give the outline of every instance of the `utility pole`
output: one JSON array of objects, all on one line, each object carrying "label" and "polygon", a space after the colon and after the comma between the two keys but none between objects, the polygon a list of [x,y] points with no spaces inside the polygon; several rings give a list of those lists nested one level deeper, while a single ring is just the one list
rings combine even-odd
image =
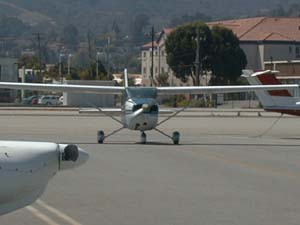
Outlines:
[{"label": "utility pole", "polygon": [[110,51],[109,47],[110,49],[111,38],[109,37],[108,36],[107,41],[106,55],[107,57],[107,77],[111,76],[110,75],[110,54],[109,49]]},{"label": "utility pole", "polygon": [[195,65],[195,69],[196,81],[196,85],[199,86],[200,84],[200,34],[199,25],[197,28],[197,35],[196,39],[197,43],[196,41],[197,46],[196,53],[196,58],[194,63]]},{"label": "utility pole", "polygon": [[62,57],[66,56],[62,53],[60,53],[59,56],[59,75],[61,82],[62,83],[63,83],[64,77],[63,78],[62,65]]},{"label": "utility pole", "polygon": [[97,52],[96,57],[96,79],[99,80],[99,60],[100,52]]},{"label": "utility pole", "polygon": [[152,35],[152,42],[151,51],[152,49],[151,54],[151,84],[150,82],[151,87],[153,86],[154,72],[154,26],[152,26],[151,37]]},{"label": "utility pole", "polygon": [[91,60],[92,59],[91,48],[91,34],[89,30],[87,34],[88,43],[88,47],[89,59]]},{"label": "utility pole", "polygon": [[41,73],[42,68],[40,67],[42,67],[41,63],[42,65],[41,54],[41,33],[37,32],[39,33],[33,33],[34,36],[36,36],[38,44],[38,50],[39,66],[39,74],[42,78],[42,71]]},{"label": "utility pole", "polygon": [[71,72],[71,58],[74,56],[72,54],[68,54],[68,76],[70,76]]}]

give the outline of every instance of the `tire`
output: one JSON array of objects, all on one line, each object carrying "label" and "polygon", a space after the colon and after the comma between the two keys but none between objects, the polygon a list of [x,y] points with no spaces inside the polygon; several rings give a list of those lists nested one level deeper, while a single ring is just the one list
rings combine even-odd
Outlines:
[{"label": "tire", "polygon": [[178,145],[179,143],[180,137],[180,133],[178,131],[174,131],[176,132],[173,132],[172,138],[173,142],[174,145]]},{"label": "tire", "polygon": [[97,133],[97,141],[99,144],[103,144],[105,138],[105,134],[103,130],[99,130]]}]

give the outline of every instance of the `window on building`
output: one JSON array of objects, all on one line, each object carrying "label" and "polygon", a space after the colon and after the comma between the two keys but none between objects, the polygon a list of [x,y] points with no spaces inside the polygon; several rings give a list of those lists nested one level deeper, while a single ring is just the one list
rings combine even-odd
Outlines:
[{"label": "window on building", "polygon": [[143,73],[146,77],[146,67],[143,67]]},{"label": "window on building", "polygon": [[147,54],[146,56],[146,51],[143,52],[143,57],[146,58]]},{"label": "window on building", "polygon": [[296,57],[299,58],[300,58],[300,46],[297,46],[296,49]]},{"label": "window on building", "polygon": [[0,64],[0,80],[2,80],[2,66]]},{"label": "window on building", "polygon": [[289,46],[289,53],[292,54],[292,46]]}]

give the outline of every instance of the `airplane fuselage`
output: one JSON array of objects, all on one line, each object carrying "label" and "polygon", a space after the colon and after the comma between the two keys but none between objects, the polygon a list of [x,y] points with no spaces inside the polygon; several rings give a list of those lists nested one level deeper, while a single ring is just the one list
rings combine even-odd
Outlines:
[{"label": "airplane fuselage", "polygon": [[136,130],[145,131],[150,130],[156,127],[158,122],[159,105],[156,99],[157,97],[157,92],[156,88],[147,88],[131,87],[127,87],[124,94],[125,102],[123,105],[123,110],[122,120],[124,127],[132,130]]},{"label": "airplane fuselage", "polygon": [[125,127],[132,130],[136,130],[145,131],[150,130],[156,127],[158,122],[158,109],[159,111],[158,105],[155,100],[156,99],[129,99],[125,102],[124,111],[124,112],[122,116],[122,121]]},{"label": "airplane fuselage", "polygon": [[86,161],[88,156],[84,151],[74,146],[69,145],[69,152],[65,151],[68,145],[64,145],[44,142],[28,142],[6,141],[0,141],[0,178],[1,182],[0,189],[0,215],[16,210],[34,202],[44,191],[50,179],[61,169],[68,169],[76,167],[80,165]]}]

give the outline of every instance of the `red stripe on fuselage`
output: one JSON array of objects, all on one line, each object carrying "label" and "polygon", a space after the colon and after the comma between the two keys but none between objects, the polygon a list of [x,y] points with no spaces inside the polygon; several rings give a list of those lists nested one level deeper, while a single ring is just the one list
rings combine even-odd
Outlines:
[{"label": "red stripe on fuselage", "polygon": [[[276,78],[274,74],[265,74],[257,76],[260,81],[263,85],[277,85],[282,83]],[[268,91],[271,96],[281,96],[292,97],[288,90],[276,90],[272,91]]]}]

